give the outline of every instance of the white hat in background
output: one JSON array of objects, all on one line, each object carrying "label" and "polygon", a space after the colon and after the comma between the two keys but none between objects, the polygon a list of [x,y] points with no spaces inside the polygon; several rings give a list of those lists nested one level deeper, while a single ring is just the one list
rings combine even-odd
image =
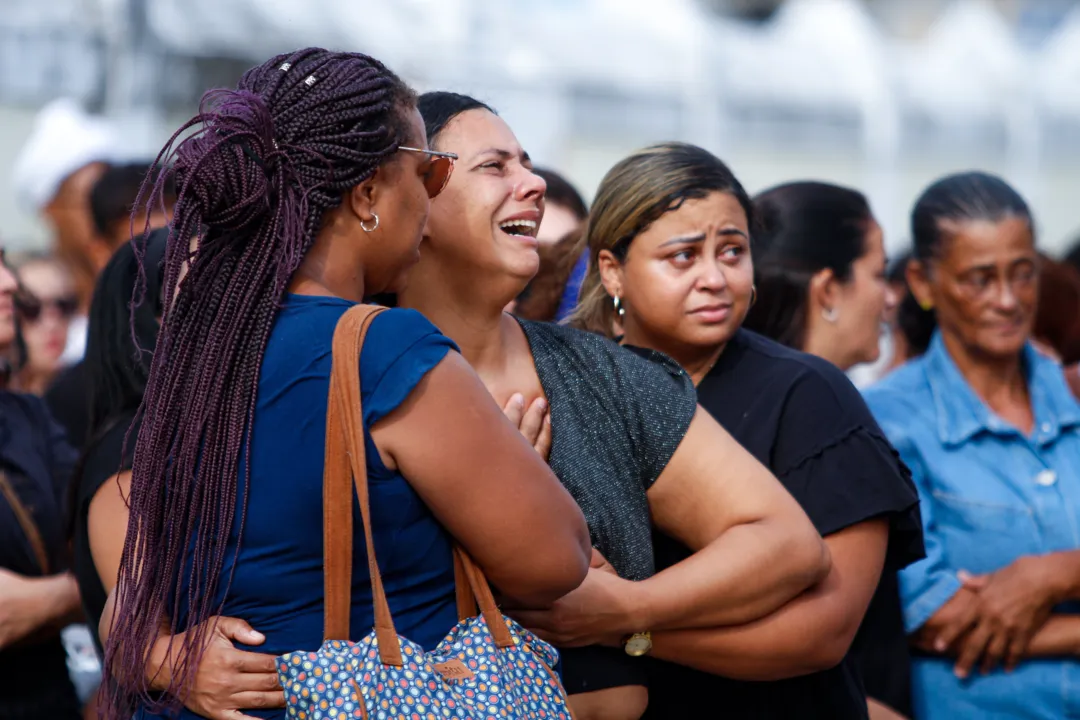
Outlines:
[{"label": "white hat in background", "polygon": [[104,119],[87,114],[77,103],[69,99],[59,99],[45,106],[36,117],[31,134],[14,164],[13,181],[18,200],[28,211],[40,212],[53,198],[66,178],[79,169],[93,162],[112,160],[118,151],[119,141],[114,128]]}]

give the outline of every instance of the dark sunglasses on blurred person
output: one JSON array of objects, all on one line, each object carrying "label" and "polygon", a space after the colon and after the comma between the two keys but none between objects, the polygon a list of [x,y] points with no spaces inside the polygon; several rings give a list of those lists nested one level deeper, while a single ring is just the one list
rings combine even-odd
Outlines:
[{"label": "dark sunglasses on blurred person", "polygon": [[455,163],[458,158],[457,154],[403,146],[399,146],[398,150],[425,154],[429,156],[429,160],[423,174],[425,188],[431,200],[435,198],[445,187],[448,182],[454,168]]},{"label": "dark sunglasses on blurred person", "polygon": [[21,318],[27,322],[36,322],[46,310],[51,309],[64,319],[69,319],[73,317],[78,308],[78,300],[75,296],[53,299],[41,300],[27,293],[18,293],[15,299],[15,306]]}]

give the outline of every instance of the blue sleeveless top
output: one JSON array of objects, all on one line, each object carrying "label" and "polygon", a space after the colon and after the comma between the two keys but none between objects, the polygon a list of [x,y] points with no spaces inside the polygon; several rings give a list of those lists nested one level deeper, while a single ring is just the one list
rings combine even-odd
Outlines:
[{"label": "blue sleeveless top", "polygon": [[[275,655],[297,650],[318,650],[323,638],[323,535],[322,492],[326,417],[333,331],[339,319],[354,303],[337,298],[288,295],[278,315],[262,363],[251,442],[251,472],[239,556],[233,564],[245,491],[241,488],[221,582],[233,575],[221,614],[241,618],[267,637],[263,646],[241,648]],[[398,632],[428,649],[433,648],[457,622],[451,538],[400,473],[385,468],[367,430],[398,407],[428,372],[457,347],[416,310],[390,309],[377,316],[371,323],[360,358],[361,387],[374,540],[385,588]],[[373,623],[371,592],[358,504],[354,494],[353,599],[350,631],[353,641],[370,633]],[[285,718],[285,710],[249,711],[245,714],[269,718]],[[185,709],[180,718],[198,718]]]}]

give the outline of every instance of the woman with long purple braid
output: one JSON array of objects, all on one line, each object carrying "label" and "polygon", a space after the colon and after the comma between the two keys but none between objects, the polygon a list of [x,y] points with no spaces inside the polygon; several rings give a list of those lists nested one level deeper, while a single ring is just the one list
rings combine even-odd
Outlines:
[{"label": "woman with long purple braid", "polygon": [[[365,55],[310,49],[274,58],[244,74],[235,90],[210,92],[198,115],[176,133],[158,161],[170,161],[179,195],[165,260],[166,305],[143,406],[131,477],[130,516],[115,595],[103,618],[107,666],[116,680],[108,701],[108,717],[242,717],[240,710],[278,701],[265,672],[252,672],[252,687],[236,687],[231,707],[213,706],[191,691],[202,664],[220,646],[219,617],[241,617],[261,635],[260,654],[319,649],[323,627],[322,473],[332,333],[340,316],[367,295],[397,290],[403,273],[416,262],[430,202],[450,177],[453,155],[429,151],[414,93],[387,68]],[[417,312],[391,309],[373,320],[360,359],[367,460],[375,540],[389,601],[400,633],[431,649],[456,622],[452,544],[460,542],[509,601],[540,608],[578,586],[588,569],[589,539],[581,511],[528,442],[506,418],[451,342]],[[359,640],[373,624],[363,540],[358,532],[354,545],[352,635]],[[247,710],[252,717],[284,717],[284,710]]]}]

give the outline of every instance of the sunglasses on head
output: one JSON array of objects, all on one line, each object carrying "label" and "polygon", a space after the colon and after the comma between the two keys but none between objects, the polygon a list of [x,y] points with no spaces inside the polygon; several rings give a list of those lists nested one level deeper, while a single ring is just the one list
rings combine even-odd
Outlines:
[{"label": "sunglasses on head", "polygon": [[78,300],[74,297],[68,297],[46,300],[42,300],[27,294],[19,294],[15,300],[15,306],[21,317],[28,322],[36,322],[47,309],[52,309],[65,320],[73,317],[78,308]]},{"label": "sunglasses on head", "polygon": [[399,146],[398,150],[425,154],[429,156],[428,166],[423,175],[424,186],[430,198],[435,198],[445,187],[448,182],[453,170],[455,162],[458,158],[457,154],[403,146]]}]

